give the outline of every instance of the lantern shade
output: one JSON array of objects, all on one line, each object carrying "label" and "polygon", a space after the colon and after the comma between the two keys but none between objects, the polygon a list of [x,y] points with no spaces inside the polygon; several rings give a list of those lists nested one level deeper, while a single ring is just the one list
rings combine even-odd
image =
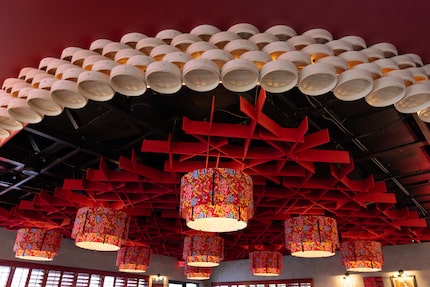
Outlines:
[{"label": "lantern shade", "polygon": [[250,263],[250,267],[252,271],[254,276],[279,276],[282,270],[282,253],[275,251],[268,251],[262,250],[264,251],[255,251],[250,253],[249,256]]},{"label": "lantern shade", "polygon": [[342,263],[346,268],[347,271],[364,272],[376,272],[382,270],[383,260],[382,247],[381,243],[376,241],[366,240],[359,240],[355,241],[342,242],[341,249]]},{"label": "lantern shade", "polygon": [[16,239],[13,248],[14,253],[15,251],[15,257],[20,259],[42,261],[52,261],[54,257],[57,253],[61,245],[62,239],[62,235],[59,231],[55,230],[47,230],[36,228],[22,228],[17,231]]},{"label": "lantern shade", "polygon": [[98,207],[93,208],[89,207],[83,207],[78,210],[71,236],[75,241],[75,245],[81,248],[99,251],[115,251],[119,250],[123,240],[127,238],[129,224],[129,220],[127,214],[121,211],[108,208]]},{"label": "lantern shade", "polygon": [[194,280],[206,280],[211,278],[213,268],[211,267],[198,267],[187,265],[185,265],[184,270],[185,276],[186,274],[187,279]]},{"label": "lantern shade", "polygon": [[224,242],[221,237],[210,234],[200,234],[198,235],[186,236],[184,240],[183,258],[186,262],[186,265],[201,267],[213,267],[218,266],[223,259],[224,255]]},{"label": "lantern shade", "polygon": [[208,168],[193,171],[184,175],[181,180],[181,201],[180,206],[182,218],[186,219],[187,225],[191,229],[209,232],[226,232],[235,231],[243,229],[247,226],[247,220],[253,216],[253,186],[251,177],[241,171],[227,168]]},{"label": "lantern shade", "polygon": [[291,250],[291,255],[298,257],[306,257],[310,258],[334,256],[335,250],[339,247],[339,243],[337,227],[335,219],[323,216],[301,216],[285,220],[285,240],[287,248]]},{"label": "lantern shade", "polygon": [[145,272],[149,266],[151,254],[150,248],[146,246],[124,246],[126,247],[121,247],[117,254],[116,262],[116,266],[118,267],[120,272],[138,273]]}]

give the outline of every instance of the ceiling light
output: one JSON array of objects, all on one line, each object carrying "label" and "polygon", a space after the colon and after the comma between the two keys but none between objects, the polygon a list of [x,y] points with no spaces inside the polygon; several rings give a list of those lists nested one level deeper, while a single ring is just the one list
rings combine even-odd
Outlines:
[{"label": "ceiling light", "polygon": [[77,82],[79,93],[83,96],[91,100],[98,101],[107,101],[113,98],[115,92],[110,85],[109,75],[112,69],[119,64],[111,60],[100,60],[94,63],[91,71],[85,71],[79,74]]},{"label": "ceiling light", "polygon": [[187,279],[192,280],[205,280],[210,279],[213,269],[212,267],[199,267],[187,265],[185,265],[184,268],[184,275],[185,273]]},{"label": "ceiling light", "polygon": [[16,258],[27,260],[44,261],[52,261],[59,250],[61,245],[62,239],[62,235],[59,231],[55,230],[46,230],[39,228],[22,228],[17,231],[16,236],[15,242],[13,248]]},{"label": "ceiling light", "polygon": [[111,60],[106,57],[98,54],[96,55],[91,55],[85,58],[82,63],[82,68],[87,71],[91,71],[93,68],[94,63],[95,63],[98,61],[107,60]]},{"label": "ceiling light", "polygon": [[127,63],[128,59],[133,56],[138,55],[142,55],[144,54],[135,49],[131,48],[126,48],[128,49],[124,49],[120,50],[115,54],[114,61],[118,62],[119,64],[123,64]]},{"label": "ceiling light", "polygon": [[387,75],[378,79],[374,81],[373,89],[365,98],[366,102],[370,105],[374,107],[385,107],[393,104],[400,100],[405,96],[406,88],[403,80],[399,77]]},{"label": "ceiling light", "polygon": [[195,35],[187,33],[183,33],[174,37],[171,42],[171,45],[175,47],[184,52],[186,51],[189,46],[193,43],[201,41],[201,40],[202,39]]},{"label": "ceiling light", "polygon": [[80,67],[82,67],[84,61],[87,57],[96,55],[101,56],[101,55],[95,52],[90,50],[82,49],[83,50],[78,50],[72,54],[71,63]]},{"label": "ceiling light", "polygon": [[[81,68],[77,66],[70,63],[66,64],[63,64],[57,67],[55,74],[55,78],[58,79],[62,79],[63,77],[63,73],[64,71],[72,68],[76,68],[80,69]],[[49,75],[51,74],[47,74],[45,75]],[[33,82],[32,80],[32,84],[33,86]]]},{"label": "ceiling light", "polygon": [[219,236],[214,235],[209,233],[203,233],[194,235],[186,236],[184,240],[183,257],[187,265],[201,267],[213,267],[218,266],[223,259],[224,255],[224,243],[223,239]]},{"label": "ceiling light", "polygon": [[359,69],[364,70],[370,72],[373,80],[379,79],[379,78],[383,76],[381,67],[374,63],[362,63],[354,66],[353,69]]},{"label": "ceiling light", "polygon": [[382,59],[376,60],[372,63],[374,63],[381,67],[382,73],[384,75],[394,70],[400,69],[399,68],[398,66],[393,60],[389,59],[385,59],[386,58]]},{"label": "ceiling light", "polygon": [[390,58],[398,55],[398,53],[397,49],[394,45],[390,43],[382,42],[383,43],[378,43],[371,46],[370,47],[378,49],[382,51],[385,57],[386,58]]},{"label": "ceiling light", "polygon": [[183,80],[185,85],[192,90],[196,91],[201,92],[209,91],[215,89],[219,85],[220,81],[220,71],[218,66],[213,62],[209,60],[203,59],[194,59],[186,62],[183,68]]},{"label": "ceiling light", "polygon": [[296,66],[292,62],[284,60],[274,60],[276,61],[271,61],[264,64],[260,71],[260,77],[259,81],[262,88],[268,92],[273,93],[282,93],[287,91],[291,89],[296,86],[298,79],[298,72]]},{"label": "ceiling light", "polygon": [[165,45],[166,43],[163,41],[159,39],[152,37],[148,37],[142,39],[137,42],[135,49],[149,56],[153,48],[161,45]]},{"label": "ceiling light", "polygon": [[339,241],[336,220],[332,218],[323,216],[300,216],[285,220],[285,240],[286,246],[291,252],[292,256],[309,258],[326,257],[335,255],[335,251],[339,246]]},{"label": "ceiling light", "polygon": [[126,64],[134,66],[139,69],[143,72],[146,72],[146,69],[149,64],[155,61],[152,57],[145,55],[141,54],[143,55],[136,55],[131,57],[127,60]]},{"label": "ceiling light", "polygon": [[250,37],[249,40],[255,44],[256,44],[259,50],[263,50],[264,47],[270,43],[277,41],[279,41],[277,37],[269,33],[259,33]]},{"label": "ceiling light", "polygon": [[252,89],[257,85],[259,78],[259,71],[257,67],[254,63],[249,60],[243,59],[237,59],[226,62],[223,66],[221,71],[222,85],[227,89],[234,92],[243,92],[248,91]]},{"label": "ceiling light", "polygon": [[186,62],[192,59],[190,55],[187,53],[180,51],[174,51],[176,52],[171,52],[166,54],[162,59],[162,61],[169,62],[175,64],[181,71]]},{"label": "ceiling light", "polygon": [[166,29],[159,31],[155,36],[155,38],[159,39],[165,42],[165,44],[170,45],[173,38],[181,34],[181,32],[177,30],[173,29]]},{"label": "ceiling light", "polygon": [[273,59],[271,60],[276,60],[279,56],[287,52],[295,51],[295,47],[290,44],[288,44],[284,41],[275,41],[266,45],[262,50],[263,51],[269,54],[269,56]]},{"label": "ceiling light", "polygon": [[345,60],[337,56],[328,56],[321,58],[317,61],[320,63],[326,63],[332,65],[336,70],[336,74],[338,75],[346,71],[348,68],[347,64]]},{"label": "ceiling light", "polygon": [[286,25],[275,25],[270,27],[264,32],[271,34],[275,36],[281,41],[285,41],[297,35],[296,31],[292,28]]},{"label": "ceiling light", "polygon": [[137,273],[142,273],[146,271],[150,264],[151,253],[151,249],[146,246],[123,246],[117,251],[116,264],[120,272]]},{"label": "ceiling light", "polygon": [[114,41],[107,39],[95,39],[90,45],[89,50],[96,52],[98,54],[102,54],[103,48],[108,44],[112,43]]},{"label": "ceiling light", "polygon": [[353,50],[353,47],[351,43],[347,41],[338,39],[337,40],[333,40],[326,43],[325,44],[333,50],[334,55],[338,56],[340,54],[344,52]]},{"label": "ceiling light", "polygon": [[302,51],[289,51],[291,52],[284,53],[277,58],[280,60],[286,60],[291,62],[295,64],[298,70],[300,70],[311,63],[310,60],[309,55],[305,53]]},{"label": "ceiling light", "polygon": [[[21,122],[30,123],[32,124],[41,122],[43,118],[43,115],[33,110],[27,103],[27,99],[28,93],[34,88],[28,87],[19,89],[19,95],[15,99],[15,97],[10,100],[8,104],[7,110],[10,116],[16,120]],[[14,91],[13,89],[12,87],[12,91]]]},{"label": "ceiling light", "polygon": [[339,74],[337,84],[333,90],[333,94],[339,99],[345,101],[352,101],[357,100],[363,98],[369,94],[372,90],[373,84],[373,80],[372,75],[369,71],[360,69],[351,69]]},{"label": "ceiling light", "polygon": [[163,94],[172,94],[177,92],[181,89],[182,85],[182,73],[180,69],[174,64],[169,62],[161,61],[156,61],[149,64],[146,69],[146,81],[149,87],[154,91]]},{"label": "ceiling light", "polygon": [[301,35],[309,36],[314,39],[317,43],[324,44],[333,40],[333,36],[332,35],[328,30],[319,28],[315,28],[306,31]]},{"label": "ceiling light", "polygon": [[296,50],[300,51],[301,50],[305,47],[312,44],[316,44],[317,43],[312,37],[304,35],[297,35],[287,40],[286,43],[290,44],[294,46]]},{"label": "ceiling light", "polygon": [[112,60],[116,59],[115,58],[116,53],[121,50],[128,49],[131,47],[123,43],[117,42],[112,42],[110,43],[109,43],[104,46],[101,54],[106,57]]},{"label": "ceiling light", "polygon": [[359,51],[347,51],[343,53],[338,56],[340,57],[346,61],[349,69],[353,68],[356,65],[363,63],[367,63],[369,61],[368,60],[367,56],[363,53]]},{"label": "ceiling light", "polygon": [[125,34],[121,37],[120,42],[125,44],[129,46],[134,49],[136,46],[137,42],[138,42],[142,39],[147,37],[146,35],[141,33],[135,32],[131,32],[126,34]]},{"label": "ceiling light", "polygon": [[394,61],[399,67],[401,69],[405,69],[415,67],[415,63],[411,56],[405,55],[399,55],[389,58]]},{"label": "ceiling light", "polygon": [[261,69],[264,64],[270,61],[272,61],[271,57],[265,52],[261,51],[254,50],[252,51],[248,51],[244,53],[239,57],[242,59],[246,59],[251,61],[256,65],[258,69]]},{"label": "ceiling light", "polygon": [[423,62],[420,56],[416,54],[412,53],[406,53],[408,54],[403,54],[410,57],[411,57],[414,62],[416,67],[421,67],[423,66]]},{"label": "ceiling light", "polygon": [[249,254],[250,267],[252,272],[254,276],[279,276],[282,270],[282,254],[276,251],[258,250],[259,251],[254,251]]},{"label": "ceiling light", "polygon": [[210,37],[215,34],[221,31],[216,27],[212,25],[206,24],[201,24],[203,25],[199,25],[191,29],[190,33],[199,37],[204,41],[209,41]]},{"label": "ceiling light", "polygon": [[111,71],[110,76],[110,84],[113,89],[117,92],[126,96],[139,96],[145,93],[147,89],[147,85],[145,79],[145,74],[138,68],[132,65],[125,64],[115,66]]},{"label": "ceiling light", "polygon": [[35,111],[43,115],[50,116],[56,116],[62,113],[63,107],[55,102],[51,95],[51,93],[49,90],[41,89],[32,89],[28,94],[27,99],[27,103],[30,108]]},{"label": "ceiling light", "polygon": [[428,77],[426,72],[424,68],[420,67],[412,67],[410,68],[404,69],[412,73],[414,80],[414,82],[418,82],[428,80]]},{"label": "ceiling light", "polygon": [[201,54],[201,58],[204,59],[210,60],[216,64],[221,70],[225,63],[233,59],[232,55],[229,53],[221,49],[212,49],[206,51]]},{"label": "ceiling light", "polygon": [[87,105],[88,99],[82,96],[78,90],[77,83],[73,81],[69,80],[59,80],[52,84],[51,91],[51,95],[54,101],[61,106],[73,109],[78,109],[82,108]]},{"label": "ceiling light", "polygon": [[260,33],[259,29],[253,25],[248,23],[239,23],[230,27],[227,31],[232,32],[238,35],[243,39],[248,39],[252,36],[256,34]]},{"label": "ceiling light", "polygon": [[368,59],[369,62],[372,62],[377,60],[385,58],[384,57],[384,55],[382,51],[376,48],[370,47],[360,50],[360,52],[364,53]]},{"label": "ceiling light", "polygon": [[186,52],[192,56],[190,57],[196,58],[196,59],[200,58],[201,54],[206,51],[209,50],[213,49],[217,49],[217,47],[215,45],[205,41],[197,41],[199,42],[195,42],[188,46]]},{"label": "ceiling light", "polygon": [[61,65],[65,64],[69,64],[71,63],[65,60],[57,59],[55,59],[55,58],[50,61],[49,62],[46,68],[46,73],[50,74],[55,75],[57,68]]},{"label": "ceiling light", "polygon": [[100,251],[116,251],[120,249],[123,240],[127,238],[129,223],[129,219],[126,213],[122,211],[109,208],[97,207],[84,207],[78,209],[75,220],[71,236],[75,241],[75,245],[81,248],[86,249]]},{"label": "ceiling light", "polygon": [[386,76],[393,76],[398,77],[402,79],[406,87],[407,87],[413,84],[414,83],[414,79],[413,75],[410,71],[406,70],[394,70],[387,73]]},{"label": "ceiling light", "polygon": [[0,128],[4,131],[2,132],[3,136],[7,134],[4,130],[11,131],[17,131],[22,129],[23,128],[23,124],[19,121],[10,116],[10,115],[7,110],[7,106],[9,102],[9,101],[13,99],[11,95],[5,92],[1,91],[0,92]]},{"label": "ceiling light", "polygon": [[250,176],[241,171],[227,168],[208,168],[206,169],[199,169],[184,175],[181,180],[181,194],[180,209],[181,215],[186,221],[187,226],[192,229],[209,232],[224,232],[235,231],[243,229],[247,226],[247,222],[253,215],[253,184]]},{"label": "ceiling light", "polygon": [[399,112],[404,113],[415,113],[421,110],[425,109],[430,106],[430,81],[422,81],[407,87],[405,96],[400,100],[393,105]]},{"label": "ceiling light", "polygon": [[[428,107],[424,109],[417,112],[417,114],[420,120],[424,121],[422,122],[430,123],[430,107]],[[0,123],[0,128],[1,126],[1,121]]]},{"label": "ceiling light", "polygon": [[345,266],[347,271],[362,272],[376,272],[382,270],[383,260],[382,250],[381,243],[376,241],[364,240],[357,240],[351,241],[343,242],[340,247],[342,260],[342,264]]},{"label": "ceiling light", "polygon": [[174,52],[179,52],[181,51],[177,48],[170,45],[163,44],[165,45],[160,45],[155,47],[151,50],[150,55],[152,57],[157,61],[161,61],[166,54]]},{"label": "ceiling light", "polygon": [[329,46],[322,44],[310,44],[302,49],[302,51],[309,55],[312,64],[313,63],[324,57],[331,56],[333,56],[333,52],[331,48]]},{"label": "ceiling light", "polygon": [[220,31],[219,33],[213,34],[209,40],[209,42],[213,44],[220,49],[223,49],[228,42],[238,39],[241,39],[240,36],[235,33],[227,31]]},{"label": "ceiling light", "polygon": [[233,57],[233,58],[237,59],[244,53],[248,51],[258,51],[258,49],[257,45],[250,41],[245,39],[237,39],[231,41],[225,45],[224,50],[230,53]]},{"label": "ceiling light", "polygon": [[350,35],[349,36],[345,36],[339,39],[347,42],[351,44],[353,49],[353,50],[358,51],[367,48],[367,45],[364,39],[358,36]]},{"label": "ceiling light", "polygon": [[336,86],[337,78],[336,69],[332,65],[325,63],[321,63],[317,62],[317,63],[310,65],[306,66],[299,71],[299,76],[298,85],[299,89],[303,94],[313,96],[321,95],[326,93],[332,90]]},{"label": "ceiling light", "polygon": [[73,47],[67,47],[63,49],[60,57],[63,61],[64,60],[71,62],[73,54],[78,51],[83,49],[79,47],[75,47],[71,46]]}]

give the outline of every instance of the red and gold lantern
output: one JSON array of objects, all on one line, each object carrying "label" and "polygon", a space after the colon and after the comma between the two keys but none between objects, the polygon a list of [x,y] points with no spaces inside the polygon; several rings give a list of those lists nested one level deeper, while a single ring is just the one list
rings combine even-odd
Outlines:
[{"label": "red and gold lantern", "polygon": [[52,261],[54,257],[57,253],[61,246],[62,238],[62,233],[56,230],[46,230],[38,228],[22,228],[17,231],[16,239],[13,248],[14,253],[15,251],[15,257],[18,258],[27,260],[48,261]]},{"label": "red and gold lantern", "polygon": [[117,254],[116,265],[119,269],[119,271],[123,272],[138,273],[145,272],[149,266],[151,254],[150,248],[146,246],[124,246],[120,248]]},{"label": "red and gold lantern", "polygon": [[211,267],[198,267],[187,265],[185,265],[184,270],[185,276],[186,274],[187,279],[194,280],[206,280],[211,278],[213,268]]},{"label": "red and gold lantern", "polygon": [[341,246],[341,251],[342,263],[346,268],[347,271],[362,272],[376,272],[382,270],[383,260],[382,247],[381,243],[376,241],[366,240],[358,240],[352,241],[343,242]]},{"label": "red and gold lantern", "polygon": [[100,251],[115,251],[119,250],[123,241],[127,238],[129,223],[129,219],[126,213],[121,211],[108,208],[98,207],[93,208],[89,207],[85,207],[78,210],[71,236],[75,241],[76,246],[86,249]]},{"label": "red and gold lantern", "polygon": [[299,257],[304,257],[313,258],[334,256],[336,248],[339,248],[339,241],[336,221],[332,218],[323,216],[301,216],[285,220],[285,239],[286,247],[291,251],[291,255]]},{"label": "red and gold lantern", "polygon": [[254,251],[249,254],[250,266],[251,272],[252,270],[253,275],[258,276],[279,276],[282,270],[282,253],[275,251],[269,251],[263,250],[261,251]]},{"label": "red and gold lantern", "polygon": [[235,231],[243,229],[247,226],[247,222],[253,215],[253,185],[251,177],[241,171],[228,168],[208,168],[204,169],[195,170],[184,175],[181,180],[181,185],[180,208],[181,215],[186,221],[189,228],[196,230],[208,232],[226,232]]},{"label": "red and gold lantern", "polygon": [[184,240],[183,258],[186,262],[186,265],[201,267],[213,267],[218,266],[223,259],[224,255],[223,247],[224,243],[222,238],[218,236],[210,234],[197,234],[199,235],[186,236]]}]

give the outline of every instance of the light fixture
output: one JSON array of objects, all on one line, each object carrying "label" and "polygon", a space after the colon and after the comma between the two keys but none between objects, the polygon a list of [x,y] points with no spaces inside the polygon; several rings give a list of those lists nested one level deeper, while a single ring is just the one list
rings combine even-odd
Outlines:
[{"label": "light fixture", "polygon": [[299,35],[292,37],[285,42],[294,46],[296,50],[300,51],[301,50],[305,47],[312,44],[316,44],[317,43],[312,37],[304,35]]},{"label": "light fixture", "polygon": [[373,89],[365,98],[366,102],[370,105],[374,107],[383,107],[391,105],[402,99],[404,96],[406,91],[406,87],[403,80],[399,77],[387,75],[378,79],[374,81]]},{"label": "light fixture", "polygon": [[285,60],[273,60],[275,61],[270,61],[263,65],[260,71],[260,77],[259,81],[262,88],[271,93],[282,93],[287,91],[291,89],[296,86],[298,79],[298,72],[296,66],[292,62]]},{"label": "light fixture", "polygon": [[384,55],[382,51],[376,48],[369,47],[359,51],[365,54],[368,59],[369,62],[372,62],[381,59],[385,58],[384,57]]},{"label": "light fixture", "polygon": [[281,55],[288,52],[295,51],[295,47],[290,44],[288,44],[284,41],[275,41],[266,45],[262,50],[263,51],[269,54],[269,56],[273,59],[271,60],[275,60]]},{"label": "light fixture", "polygon": [[120,50],[115,54],[114,60],[120,64],[126,64],[129,58],[136,55],[144,55],[144,54],[137,50],[132,48],[129,48]]},{"label": "light fixture", "polygon": [[250,266],[252,272],[254,276],[279,276],[282,270],[282,255],[279,251],[260,250],[250,252],[249,256]]},{"label": "light fixture", "polygon": [[32,123],[32,124],[41,122],[43,118],[43,115],[37,112],[30,107],[27,102],[28,93],[34,89],[29,86],[21,88],[15,89],[16,85],[12,89],[12,95],[17,94],[18,96],[11,99],[8,104],[7,110],[10,116],[16,120],[22,122],[28,123]]},{"label": "light fixture", "polygon": [[228,52],[232,55],[234,59],[238,59],[242,54],[248,51],[258,51],[258,47],[256,44],[249,40],[241,39],[237,39],[231,41],[225,45],[224,50]]},{"label": "light fixture", "polygon": [[339,241],[336,221],[334,218],[323,216],[308,215],[304,216],[300,216],[291,218],[285,221],[285,240],[286,246],[291,252],[292,256],[309,258],[326,257],[332,256],[335,254],[335,250],[339,247]]},{"label": "light fixture", "polygon": [[396,110],[402,113],[415,113],[421,110],[425,109],[430,106],[430,81],[422,81],[411,85],[406,88],[406,93],[404,97],[393,105],[396,109]]},{"label": "light fixture", "polygon": [[382,250],[381,243],[376,241],[366,240],[355,240],[353,241],[342,242],[340,250],[341,250],[342,263],[346,268],[347,271],[362,272],[376,272],[382,270],[383,260]]},{"label": "light fixture", "polygon": [[102,54],[103,48],[108,44],[113,42],[112,40],[106,39],[97,39],[90,43],[89,50],[93,51],[99,54]]},{"label": "light fixture", "polygon": [[372,90],[373,86],[373,81],[372,74],[366,70],[353,68],[342,73],[338,76],[338,80],[333,92],[336,98],[345,101],[352,101],[357,100],[363,98],[369,94]]},{"label": "light fixture", "polygon": [[270,27],[264,32],[271,34],[275,36],[281,41],[285,41],[292,37],[296,36],[297,34],[295,30],[289,26],[285,25],[275,25]]},{"label": "light fixture", "polygon": [[209,233],[203,233],[199,234],[191,235],[185,237],[184,241],[183,254],[183,258],[186,263],[186,265],[202,267],[213,267],[218,266],[223,259],[224,255],[224,240],[219,236]]},{"label": "light fixture", "polygon": [[93,64],[91,71],[85,71],[79,74],[77,82],[78,90],[80,94],[88,99],[96,101],[107,101],[113,98],[115,92],[111,86],[109,78],[111,70],[118,64],[112,60],[99,60]]},{"label": "light fixture", "polygon": [[129,219],[126,213],[122,211],[109,208],[99,207],[84,207],[79,209],[78,209],[71,236],[75,241],[75,245],[81,248],[99,251],[116,251],[120,249],[123,240],[127,238],[129,223]]},{"label": "light fixture", "polygon": [[221,73],[222,85],[227,89],[234,92],[245,92],[250,90],[254,88],[257,84],[259,80],[259,72],[258,68],[252,61],[245,59],[235,59],[225,63],[222,67]]},{"label": "light fixture", "polygon": [[324,44],[333,40],[333,36],[332,35],[328,30],[319,28],[314,28],[304,32],[303,35],[308,36],[309,36],[314,39],[317,43]]},{"label": "light fixture", "polygon": [[263,50],[264,47],[270,43],[277,41],[279,41],[277,37],[272,34],[268,33],[259,33],[254,35],[249,38],[250,41],[256,44],[259,50]]},{"label": "light fixture", "polygon": [[192,90],[202,92],[209,91],[215,89],[219,85],[220,81],[220,71],[218,66],[213,62],[209,60],[203,59],[193,59],[186,62],[184,66],[182,71],[183,75],[183,80],[185,85]]},{"label": "light fixture", "polygon": [[[22,129],[23,128],[23,124],[19,121],[14,118],[8,113],[7,109],[7,105],[9,101],[13,99],[11,95],[10,94],[0,90],[0,128],[7,131],[17,131]],[[5,135],[6,131],[3,131],[2,134]]]},{"label": "light fixture", "polygon": [[215,45],[208,42],[202,41],[197,41],[199,42],[195,42],[188,46],[187,50],[186,51],[190,56],[196,59],[200,58],[203,53],[208,50],[214,49],[218,49],[217,48]]},{"label": "light fixture", "polygon": [[226,31],[232,32],[238,35],[243,39],[248,39],[252,36],[256,34],[260,33],[259,29],[253,25],[248,23],[239,23],[234,25],[233,25]]},{"label": "light fixture", "polygon": [[204,41],[209,41],[210,37],[215,34],[221,31],[216,27],[212,25],[206,24],[201,24],[203,25],[199,25],[191,29],[190,33],[199,37]]},{"label": "light fixture", "polygon": [[342,53],[344,52],[353,50],[353,48],[352,44],[347,41],[338,39],[337,40],[333,40],[326,43],[324,44],[330,47],[333,51],[334,55],[337,56]]},{"label": "light fixture", "polygon": [[154,37],[163,41],[167,44],[170,45],[173,38],[181,34],[181,32],[177,30],[173,29],[166,29],[159,31]]},{"label": "light fixture", "polygon": [[304,68],[299,71],[299,76],[298,85],[299,89],[302,93],[306,95],[313,96],[322,95],[332,90],[336,86],[337,80],[337,75],[336,70],[331,64],[317,62],[317,63],[310,65],[305,66]]},{"label": "light fixture", "polygon": [[386,59],[387,58],[391,58],[398,55],[398,53],[397,49],[393,44],[385,42],[381,42],[381,43],[374,44],[371,46],[370,47],[378,49],[382,51]]},{"label": "light fixture", "polygon": [[185,273],[187,279],[192,280],[205,280],[210,279],[213,269],[212,267],[199,267],[187,265],[185,265],[184,268],[184,275]]},{"label": "light fixture", "polygon": [[149,56],[153,48],[160,45],[164,45],[167,44],[163,41],[157,38],[151,37],[147,37],[140,40],[136,43],[136,45],[135,49]]},{"label": "light fixture", "polygon": [[146,81],[149,87],[154,91],[163,94],[172,94],[177,92],[181,89],[182,85],[182,73],[180,69],[174,64],[169,62],[160,61],[156,61],[149,64],[146,69]]},{"label": "light fixture", "polygon": [[116,259],[116,265],[121,272],[138,273],[146,272],[147,268],[149,267],[151,255],[151,249],[147,246],[122,246],[118,251]]},{"label": "light fixture", "polygon": [[142,39],[147,37],[146,35],[141,33],[135,32],[131,32],[125,34],[121,37],[120,42],[125,44],[129,46],[134,49],[136,46],[137,42],[138,42]]},{"label": "light fixture", "polygon": [[32,89],[28,94],[27,99],[27,103],[30,108],[36,112],[48,116],[57,116],[63,112],[63,107],[55,102],[51,95],[51,91],[44,89]]},{"label": "light fixture", "polygon": [[347,42],[351,44],[353,49],[353,50],[358,51],[367,48],[367,45],[364,39],[359,36],[351,35],[347,36],[345,36],[339,39]]},{"label": "light fixture", "polygon": [[61,245],[62,239],[62,235],[60,231],[56,230],[47,230],[40,228],[22,228],[17,231],[15,242],[13,248],[14,253],[15,251],[15,257],[20,259],[40,261],[52,261],[59,250]]},{"label": "light fixture", "polygon": [[347,271],[344,276],[340,277],[339,280],[340,287],[355,287],[355,281],[350,275]]},{"label": "light fixture", "polygon": [[202,39],[197,36],[189,33],[183,33],[174,37],[171,42],[171,45],[179,49],[184,52],[186,51],[189,46],[193,43],[201,41],[201,40]]},{"label": "light fixture", "polygon": [[213,44],[220,49],[223,49],[227,43],[236,39],[241,39],[240,36],[235,33],[228,31],[221,31],[219,32],[214,34],[210,37],[209,42]]},{"label": "light fixture", "polygon": [[233,59],[232,55],[229,53],[223,50],[219,49],[211,49],[206,51],[201,54],[201,59],[205,59],[210,60],[216,64],[219,68],[221,70],[225,63]]},{"label": "light fixture", "polygon": [[252,178],[242,171],[228,168],[208,168],[195,170],[184,175],[181,180],[181,192],[180,209],[181,215],[186,221],[187,226],[192,229],[209,232],[226,232],[235,231],[243,229],[247,226],[247,222],[253,215],[253,187]]}]

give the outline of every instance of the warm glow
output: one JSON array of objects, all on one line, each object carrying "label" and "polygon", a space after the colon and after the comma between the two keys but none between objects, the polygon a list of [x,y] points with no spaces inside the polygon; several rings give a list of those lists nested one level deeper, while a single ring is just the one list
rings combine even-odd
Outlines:
[{"label": "warm glow", "polygon": [[108,208],[97,207],[95,208],[85,207],[78,210],[71,236],[75,241],[76,246],[86,249],[100,251],[116,251],[120,249],[123,240],[127,237],[129,221],[126,213]]},{"label": "warm glow", "polygon": [[225,168],[210,168],[192,171],[183,176],[181,180],[181,215],[187,222],[187,226],[193,229],[208,232],[226,232],[235,231],[243,229],[247,226],[247,221],[253,216],[253,186],[251,177],[241,171]]},{"label": "warm glow", "polygon": [[210,267],[197,267],[186,265],[185,264],[184,270],[185,276],[186,274],[187,279],[194,280],[205,280],[210,279],[210,277],[212,274],[212,268]]},{"label": "warm glow", "polygon": [[347,271],[362,272],[376,272],[382,270],[383,260],[382,250],[381,243],[376,241],[364,240],[359,240],[355,241],[342,242],[341,249],[342,263],[346,268]]},{"label": "warm glow", "polygon": [[224,256],[224,252],[223,248],[224,242],[221,237],[210,234],[197,234],[199,235],[187,236],[185,237],[184,242],[183,257],[185,260],[187,265],[199,267],[214,267],[219,265],[220,261],[222,261]]},{"label": "warm glow", "polygon": [[275,251],[255,251],[250,253],[250,258],[249,256],[250,263],[250,267],[252,271],[254,276],[279,276],[282,270],[282,253]]},{"label": "warm glow", "polygon": [[53,230],[45,230],[37,228],[22,228],[17,231],[16,239],[14,245],[13,250],[15,253],[15,257],[20,259],[40,261],[52,261],[54,257],[57,253],[60,248],[62,240],[62,235],[59,231]]},{"label": "warm glow", "polygon": [[116,265],[121,272],[138,273],[146,272],[150,262],[151,252],[150,248],[146,246],[126,246],[121,248],[118,252],[116,261]]},{"label": "warm glow", "polygon": [[335,255],[335,250],[339,247],[339,243],[337,227],[335,219],[329,217],[319,216],[301,216],[285,220],[285,237],[286,247],[291,250],[291,255],[298,257],[314,258],[319,257],[327,257]]}]

